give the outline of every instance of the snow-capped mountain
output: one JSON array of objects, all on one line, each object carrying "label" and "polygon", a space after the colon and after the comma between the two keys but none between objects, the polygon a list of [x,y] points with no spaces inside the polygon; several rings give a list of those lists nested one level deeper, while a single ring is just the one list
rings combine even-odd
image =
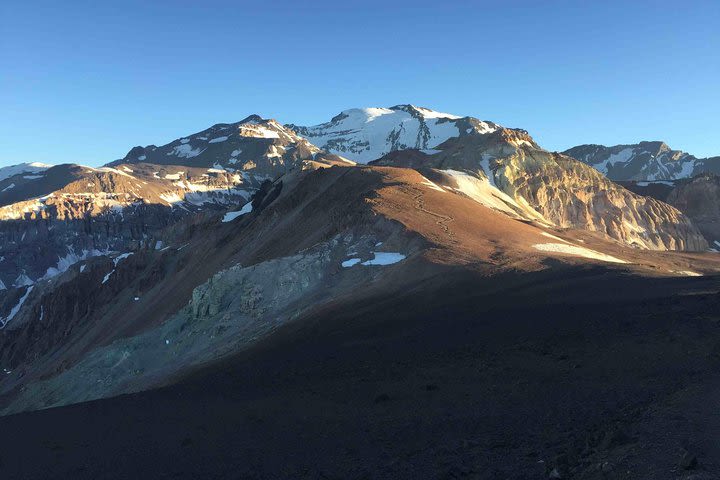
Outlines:
[{"label": "snow-capped mountain", "polygon": [[30,177],[51,167],[52,165],[37,162],[23,163],[0,168],[0,182],[8,178],[18,175],[25,175]]},{"label": "snow-capped mountain", "polygon": [[343,156],[360,164],[375,160],[392,151],[410,149],[431,150],[452,137],[463,136],[472,132],[487,133],[495,131],[499,126],[493,123],[481,121],[471,117],[462,117],[411,105],[399,105],[388,108],[356,108],[343,111],[328,122],[319,125],[306,127],[294,125],[286,126],[328,152]]},{"label": "snow-capped mountain", "polygon": [[300,166],[303,161],[320,160],[327,157],[337,161],[343,160],[323,151],[306,139],[271,119],[264,119],[257,115],[252,115],[239,122],[228,124],[217,124],[205,130],[179,138],[163,146],[135,147],[121,160],[112,164],[122,164],[146,163],[160,165],[182,165],[191,167],[223,169],[230,171],[242,171],[248,175],[274,177]]},{"label": "snow-capped mountain", "polygon": [[154,245],[161,229],[203,211],[220,213],[232,207],[245,205],[266,181],[272,181],[289,172],[335,164],[352,165],[350,161],[322,150],[275,121],[252,115],[237,123],[216,125],[195,134],[184,136],[164,146],[134,147],[125,158],[100,167],[66,164],[54,166],[36,163],[11,166],[0,170],[0,248],[3,252],[0,268],[0,285],[19,285],[18,277],[23,285],[32,285],[69,258],[83,258],[83,252],[120,252],[143,245]]},{"label": "snow-capped mountain", "polygon": [[645,141],[637,144],[619,145],[609,147],[601,145],[581,145],[568,149],[564,153],[593,167],[614,181],[669,181],[686,178],[690,178],[701,173],[720,173],[720,157],[704,158],[698,158],[685,152],[671,149],[666,143],[658,141]]},{"label": "snow-capped mountain", "polygon": [[[348,111],[313,132],[253,116],[232,124],[220,124],[161,146],[136,147],[123,159],[100,168],[63,164],[31,173],[21,166],[0,182],[0,415],[148,391],[216,368],[238,354],[250,355],[259,341],[268,345],[287,332],[300,331],[334,342],[331,350],[322,349],[323,365],[336,365],[326,353],[353,342],[337,342],[334,334],[350,324],[334,312],[373,318],[374,324],[359,329],[382,333],[386,320],[373,312],[386,309],[390,317],[415,302],[405,295],[452,301],[424,315],[428,323],[447,317],[451,302],[464,310],[468,292],[485,291],[477,305],[495,305],[499,285],[507,282],[512,304],[531,286],[528,295],[553,301],[566,285],[576,285],[586,306],[588,292],[604,297],[618,287],[607,280],[632,276],[667,277],[717,275],[720,264],[690,218],[664,202],[631,193],[581,161],[542,149],[526,131],[409,106]],[[259,379],[276,389],[275,367],[238,379],[249,384]],[[315,331],[306,320],[318,326],[322,311],[334,318],[332,329]],[[312,343],[294,343],[293,350],[313,351]],[[393,359],[395,347],[389,344],[384,358]],[[439,322],[434,332],[446,331],[448,322]],[[355,343],[352,350],[366,352],[366,345]],[[469,331],[463,327],[456,334],[464,339]],[[606,283],[598,294],[596,277]],[[703,187],[709,199],[717,189]],[[345,156],[368,162],[359,166]],[[237,411],[234,397],[227,404]]]}]

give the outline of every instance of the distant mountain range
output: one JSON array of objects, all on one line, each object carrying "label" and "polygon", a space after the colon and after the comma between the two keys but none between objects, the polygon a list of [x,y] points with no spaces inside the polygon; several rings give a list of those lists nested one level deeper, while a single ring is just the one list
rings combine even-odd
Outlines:
[{"label": "distant mountain range", "polygon": [[708,173],[720,174],[720,157],[698,158],[685,152],[671,149],[666,143],[657,141],[644,141],[637,144],[619,145],[608,147],[601,145],[581,145],[568,149],[564,153],[593,167],[614,181],[669,181],[694,177],[699,174]]}]

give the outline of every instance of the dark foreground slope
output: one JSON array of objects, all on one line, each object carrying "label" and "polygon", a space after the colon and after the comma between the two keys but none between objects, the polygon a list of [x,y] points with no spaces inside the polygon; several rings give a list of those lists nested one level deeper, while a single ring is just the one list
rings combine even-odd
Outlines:
[{"label": "dark foreground slope", "polygon": [[602,268],[554,265],[552,269],[519,275],[507,273],[490,278],[455,268],[419,283],[413,282],[384,293],[371,289],[347,303],[329,304],[286,326],[250,350],[163,389],[70,406],[0,418],[0,474],[5,478],[546,478],[556,469],[563,478],[687,478],[689,474],[720,475],[719,419],[715,412],[720,396],[720,351],[718,279],[714,278],[642,278]]}]

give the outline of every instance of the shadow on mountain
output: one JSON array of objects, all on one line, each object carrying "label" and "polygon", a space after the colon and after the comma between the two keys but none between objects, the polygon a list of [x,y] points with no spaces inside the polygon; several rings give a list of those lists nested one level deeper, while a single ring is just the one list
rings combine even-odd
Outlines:
[{"label": "shadow on mountain", "polygon": [[[167,388],[88,403],[0,418],[0,440],[4,444],[1,472],[10,478],[125,478],[139,474],[152,477],[195,478],[608,478],[608,472],[633,472],[616,478],[675,478],[685,451],[696,460],[690,467],[718,474],[717,422],[702,416],[720,391],[716,376],[719,337],[716,327],[719,302],[716,291],[717,279],[639,278],[600,268],[574,268],[517,275],[510,273],[490,278],[457,268],[421,282],[411,282],[395,291],[377,292],[319,307],[250,350]],[[693,427],[700,417],[707,428]]]}]

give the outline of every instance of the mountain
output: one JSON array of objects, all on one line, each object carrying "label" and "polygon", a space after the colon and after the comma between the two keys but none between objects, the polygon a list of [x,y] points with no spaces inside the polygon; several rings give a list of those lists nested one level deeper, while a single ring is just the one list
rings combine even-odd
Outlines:
[{"label": "mountain", "polygon": [[[145,245],[130,252],[100,256],[76,263],[52,280],[13,290],[0,308],[8,322],[0,332],[0,400],[3,413],[27,412],[0,418],[0,440],[7,440],[12,457],[3,468],[11,476],[63,478],[77,470],[79,450],[86,459],[75,478],[99,477],[110,459],[122,460],[114,472],[122,478],[132,466],[148,464],[147,472],[177,471],[179,478],[237,476],[283,477],[356,476],[359,460],[368,477],[417,478],[428,468],[492,469],[512,478],[526,478],[542,466],[591,471],[597,457],[622,461],[624,453],[614,450],[613,420],[630,404],[641,413],[680,401],[678,375],[705,386],[715,373],[710,355],[712,323],[702,313],[717,307],[717,298],[707,293],[720,267],[720,257],[707,253],[660,252],[628,247],[593,231],[555,228],[540,220],[525,220],[491,188],[471,190],[469,175],[426,167],[340,166],[294,171],[261,186],[250,204],[235,215],[200,213],[184,216],[161,232],[162,248]],[[432,434],[417,436],[419,414],[426,414]],[[493,444],[493,456],[513,459],[495,470],[485,445]],[[92,442],[80,448],[84,439],[108,437],[103,451]],[[283,446],[281,460],[269,454],[271,444]],[[556,450],[579,452],[569,460],[560,459]],[[681,327],[669,326],[668,308]],[[373,446],[386,441],[388,446],[376,454]],[[666,433],[660,421],[649,425]],[[619,380],[625,388],[607,388]],[[546,414],[548,402],[559,407]],[[498,441],[511,435],[512,445]],[[358,452],[346,445],[364,445]]]},{"label": "mountain", "polygon": [[[30,163],[23,163],[0,168],[0,181],[3,181],[10,177],[21,176],[25,179],[32,179],[36,174],[44,171],[53,166],[52,165],[36,162]],[[5,189],[10,189],[14,187],[7,185],[6,184]]]},{"label": "mountain", "polygon": [[314,308],[329,302],[356,301],[364,292],[404,290],[410,277],[414,284],[441,274],[447,268],[470,269],[495,275],[501,272],[534,272],[548,268],[548,257],[569,266],[597,263],[632,272],[668,275],[697,275],[715,268],[715,262],[698,262],[687,256],[663,256],[649,250],[628,248],[593,232],[557,229],[542,222],[518,221],[517,217],[451,186],[453,175],[437,183],[414,169],[373,166],[347,166],[296,172],[260,189],[247,209],[235,215],[209,215],[186,217],[162,230],[163,246],[141,245],[129,252],[82,259],[48,281],[41,281],[20,289],[4,303],[6,323],[0,338],[0,362],[13,373],[0,384],[0,393],[9,401],[8,412],[76,402],[153,388],[190,369],[242,350]]},{"label": "mountain", "polygon": [[130,250],[140,245],[157,243],[156,232],[181,218],[202,210],[220,210],[247,201],[259,184],[227,171],[186,167],[137,164],[128,166],[94,168],[76,165],[58,165],[32,175],[18,174],[0,181],[0,210],[0,247],[3,259],[0,263],[0,280],[5,285],[26,283],[49,278],[68,268],[69,264],[93,256]]},{"label": "mountain", "polygon": [[163,146],[134,147],[124,158],[109,165],[144,163],[159,165],[181,165],[189,167],[223,169],[240,172],[256,178],[272,178],[298,167],[304,162],[327,160],[333,162],[341,162],[352,163],[338,156],[329,154],[288,128],[271,119],[264,119],[257,115],[252,115],[239,122],[228,124],[217,124],[200,132],[177,139]]},{"label": "mountain", "polygon": [[673,207],[659,201],[634,194],[610,181],[593,169],[565,155],[550,153],[540,148],[525,131],[500,128],[492,132],[454,138],[436,147],[437,152],[398,151],[378,160],[378,164],[453,170],[456,178],[463,178],[463,182],[486,183],[503,193],[506,200],[528,220],[541,220],[554,227],[583,229],[600,232],[608,237],[630,245],[653,249],[704,250],[708,244],[690,220]]},{"label": "mountain", "polygon": [[399,105],[389,108],[356,108],[343,111],[328,122],[319,125],[307,127],[292,125],[286,126],[326,151],[342,156],[359,163],[366,163],[375,160],[392,151],[409,149],[430,150],[450,138],[470,134],[471,132],[490,133],[499,127],[494,123],[481,121],[471,117],[461,117],[411,105]]},{"label": "mountain", "polygon": [[3,251],[3,260],[0,264],[0,285],[31,284],[66,269],[71,259],[75,262],[89,257],[132,250],[141,245],[160,245],[157,232],[182,218],[203,211],[223,211],[232,206],[245,204],[261,185],[295,169],[353,163],[343,158],[324,152],[275,121],[253,115],[235,124],[219,124],[197,133],[180,138],[164,146],[134,147],[124,158],[99,168],[69,164],[54,166],[39,164],[22,164],[0,170],[0,245]]},{"label": "mountain", "polygon": [[707,239],[713,249],[720,249],[720,176],[708,173],[699,175],[686,181],[680,182],[667,194],[666,201],[680,210],[690,217]]},{"label": "mountain", "polygon": [[700,158],[678,150],[672,150],[665,142],[654,141],[650,142],[646,141],[637,144],[619,145],[608,147],[600,145],[580,145],[569,149],[562,153],[579,160],[593,167],[614,181],[668,181],[691,177],[703,173],[720,173],[720,157]]},{"label": "mountain", "polygon": [[[689,219],[665,203],[629,193],[568,156],[547,153],[523,130],[506,128],[496,124],[408,105],[348,110],[318,127],[284,126],[277,121],[252,115],[237,123],[216,125],[161,146],[134,147],[124,158],[99,168],[74,165],[27,164],[6,168],[0,185],[0,241],[4,257],[0,265],[0,285],[23,287],[55,276],[87,257],[115,255],[154,245],[164,248],[163,232],[183,219],[200,213],[219,214],[246,204],[262,185],[307,169],[355,165],[338,152],[360,161],[418,169],[444,186],[450,185],[485,205],[518,219],[552,227],[590,230],[630,246],[664,250],[705,250],[707,243]],[[301,134],[323,144],[320,149]],[[373,156],[382,152],[388,152],[380,159]]]},{"label": "mountain", "polygon": [[[612,419],[684,399],[682,377],[711,398],[717,336],[710,316],[718,304],[713,290],[720,263],[691,219],[667,203],[630,192],[577,159],[544,150],[526,131],[406,105],[389,108],[347,110],[321,127],[298,127],[252,116],[233,124],[220,124],[161,146],[134,147],[123,159],[99,168],[64,164],[29,173],[21,166],[0,182],[0,441],[12,451],[0,458],[0,472],[10,477],[98,478],[109,456],[120,465],[147,465],[153,474],[192,477],[418,478],[448,460],[462,472],[481,467],[505,478],[533,478],[539,465],[593,479],[598,460],[619,462],[647,451],[616,450]],[[254,453],[272,437],[289,449],[282,461]],[[415,429],[424,412],[431,412],[432,436],[418,436]],[[113,446],[103,453],[84,438],[108,438]],[[515,459],[498,471],[485,453]],[[78,470],[75,450],[95,455]],[[668,431],[664,420],[636,427]],[[103,427],[78,418],[93,418],[105,411]],[[667,201],[695,203],[690,192]],[[318,467],[318,452],[327,452],[327,465]],[[472,467],[455,458],[458,447]],[[393,444],[376,455],[373,446]],[[362,448],[353,434],[370,440]],[[557,413],[547,414],[547,404],[557,405]],[[701,202],[715,193],[708,185]],[[352,439],[347,449],[336,439]]]}]

